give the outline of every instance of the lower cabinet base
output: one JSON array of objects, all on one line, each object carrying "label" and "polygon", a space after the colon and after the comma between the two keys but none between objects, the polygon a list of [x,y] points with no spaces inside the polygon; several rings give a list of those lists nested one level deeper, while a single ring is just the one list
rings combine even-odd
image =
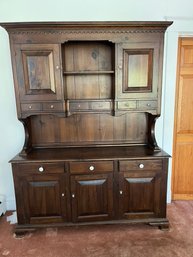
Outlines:
[{"label": "lower cabinet base", "polygon": [[146,224],[151,226],[155,226],[162,230],[168,230],[169,228],[169,223],[168,219],[164,218],[159,218],[161,219],[155,219],[135,220],[117,220],[107,221],[101,222],[103,221],[97,222],[92,222],[72,223],[71,222],[65,223],[59,223],[47,224],[43,224],[29,225],[31,224],[19,225],[20,224],[15,225],[14,230],[15,234],[18,236],[19,236],[27,232],[31,232],[37,230],[37,229],[48,228],[60,228],[65,227],[74,226],[78,227],[88,225],[104,225],[123,224],[127,225],[132,224]]},{"label": "lower cabinet base", "polygon": [[18,224],[15,228],[16,234],[41,228],[107,224],[128,224],[143,223],[158,227],[161,229],[168,229],[169,225],[166,215],[167,169],[168,165],[168,155],[161,151],[159,153],[151,152],[146,147],[136,147],[98,148],[79,150],[74,149],[70,154],[68,149],[63,149],[55,151],[51,150],[36,150],[25,158],[21,160],[14,161],[12,164],[16,198],[18,220]]}]

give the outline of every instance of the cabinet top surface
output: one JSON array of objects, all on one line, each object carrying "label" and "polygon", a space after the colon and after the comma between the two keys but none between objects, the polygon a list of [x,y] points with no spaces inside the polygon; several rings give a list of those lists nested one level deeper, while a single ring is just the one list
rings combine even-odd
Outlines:
[{"label": "cabinet top surface", "polygon": [[76,160],[74,161],[105,160],[113,160],[136,159],[147,159],[162,158],[166,158],[171,157],[163,151],[156,152],[152,150],[146,146],[117,146],[115,147],[86,147],[88,148],[80,147],[76,148],[42,149],[36,149],[32,150],[29,154],[25,156],[21,156],[17,155],[16,157],[11,160],[11,163],[24,162],[34,162],[41,161],[45,162],[50,161],[48,162],[55,161],[71,161]]},{"label": "cabinet top surface", "polygon": [[134,28],[147,29],[145,28],[160,29],[165,29],[173,23],[174,22],[168,21],[87,21],[75,22],[71,21],[73,22],[16,22],[4,23],[0,23],[0,26],[4,27],[7,31],[12,30],[31,28],[32,29],[48,29],[52,28],[57,29],[63,29],[78,28],[76,29],[83,28],[111,28],[115,27]]}]

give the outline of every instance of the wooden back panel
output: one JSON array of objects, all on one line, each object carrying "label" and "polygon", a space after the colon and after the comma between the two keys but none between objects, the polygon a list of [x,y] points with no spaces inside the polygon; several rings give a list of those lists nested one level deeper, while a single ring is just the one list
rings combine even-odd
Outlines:
[{"label": "wooden back panel", "polygon": [[33,132],[32,139],[32,144],[35,146],[50,146],[52,147],[58,145],[64,146],[69,145],[75,145],[112,144],[137,144],[143,144],[147,143],[147,118],[145,113],[127,113],[117,117],[106,114],[78,114],[70,116],[66,118],[50,115],[40,115],[31,117],[31,128]]},{"label": "wooden back panel", "polygon": [[64,74],[65,91],[64,94],[66,99],[108,99],[112,98],[113,91],[114,85],[114,55],[115,53],[114,44],[106,41],[71,41],[62,45],[63,74]]}]

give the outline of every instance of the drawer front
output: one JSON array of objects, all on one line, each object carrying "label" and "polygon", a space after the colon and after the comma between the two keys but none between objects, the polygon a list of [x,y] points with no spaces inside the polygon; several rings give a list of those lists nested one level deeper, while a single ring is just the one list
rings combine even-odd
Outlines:
[{"label": "drawer front", "polygon": [[101,173],[109,173],[113,171],[113,161],[101,161],[103,162],[97,161],[92,162],[88,161],[90,162],[71,162],[69,166],[70,168],[70,173],[73,174],[84,174]]},{"label": "drawer front", "polygon": [[29,163],[27,164],[20,164],[19,167],[19,172],[26,174],[26,173],[31,174],[31,173],[36,174],[43,174],[54,173],[52,174],[64,173],[64,165],[62,162],[61,164],[57,163]]},{"label": "drawer front", "polygon": [[21,109],[23,112],[27,112],[32,111],[30,112],[37,111],[41,111],[42,110],[42,106],[41,103],[28,103],[24,104],[21,104]]},{"label": "drawer front", "polygon": [[157,107],[157,101],[139,101],[138,103],[138,107],[141,111],[141,108],[143,110],[156,109]]},{"label": "drawer front", "polygon": [[143,170],[161,170],[162,168],[162,160],[137,160],[133,161],[119,161],[119,170],[122,171],[138,170],[142,171]]},{"label": "drawer front", "polygon": [[118,109],[128,110],[131,109],[136,109],[137,107],[136,101],[121,101],[123,102],[118,102]]},{"label": "drawer front", "polygon": [[80,102],[74,103],[76,102],[70,102],[69,105],[69,109],[72,110],[80,111],[81,110],[89,110],[89,106],[88,102]]},{"label": "drawer front", "polygon": [[111,108],[111,103],[109,102],[92,102],[91,105],[91,109],[94,110],[110,110]]},{"label": "drawer front", "polygon": [[85,111],[102,110],[110,110],[111,108],[111,104],[110,102],[94,101],[91,101],[87,102],[70,102],[69,104],[69,108],[71,111],[75,110],[73,111]]},{"label": "drawer front", "polygon": [[59,111],[63,111],[63,105],[64,104],[55,102],[52,102],[48,103],[43,103],[43,111],[50,111],[48,112],[52,111],[50,112],[54,111],[52,112]]}]

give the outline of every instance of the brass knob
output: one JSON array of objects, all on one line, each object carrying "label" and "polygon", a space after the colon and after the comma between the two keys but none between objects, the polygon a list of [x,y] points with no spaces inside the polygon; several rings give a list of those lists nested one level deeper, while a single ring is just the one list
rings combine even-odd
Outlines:
[{"label": "brass knob", "polygon": [[40,171],[38,172],[43,172],[44,170],[45,169],[41,166],[41,168],[40,166],[38,170]]}]

